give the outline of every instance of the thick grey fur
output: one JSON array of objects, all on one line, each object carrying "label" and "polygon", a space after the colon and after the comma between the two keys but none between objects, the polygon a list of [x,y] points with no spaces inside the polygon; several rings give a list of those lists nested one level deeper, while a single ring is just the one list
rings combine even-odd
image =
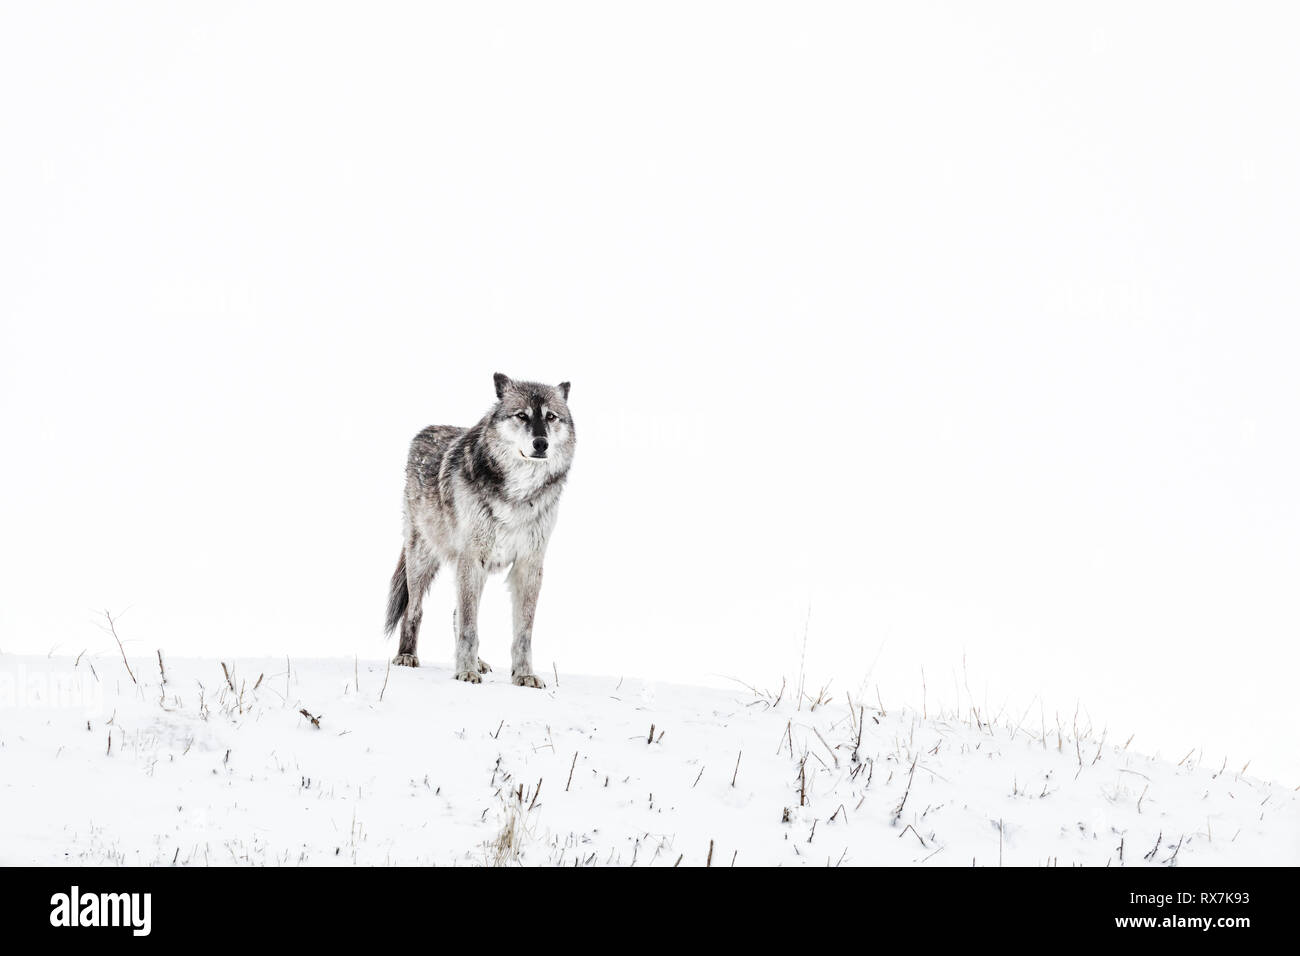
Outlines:
[{"label": "thick grey fur", "polygon": [[509,567],[508,581],[513,602],[512,681],[519,686],[545,687],[534,671],[531,650],[533,623],[542,580],[543,561],[575,447],[574,424],[567,404],[569,382],[556,386],[520,381],[495,373],[497,404],[473,427],[431,426],[418,433],[411,444],[406,471],[403,553],[391,580],[386,621],[386,633],[401,625],[399,651],[392,663],[418,667],[416,651],[425,593],[444,564],[454,570],[457,595],[454,666],[456,679],[477,683],[488,668],[479,658],[478,611],[486,576]]}]

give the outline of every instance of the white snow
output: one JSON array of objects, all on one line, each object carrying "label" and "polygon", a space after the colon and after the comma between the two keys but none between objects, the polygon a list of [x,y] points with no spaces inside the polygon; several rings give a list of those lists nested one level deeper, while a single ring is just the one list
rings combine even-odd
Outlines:
[{"label": "white snow", "polygon": [[701,865],[716,865],[1248,865],[1300,863],[1300,793],[1231,768],[1201,765],[1195,753],[1177,763],[1135,752],[1122,733],[1075,725],[1076,715],[1040,714],[926,713],[853,690],[808,688],[799,702],[794,692],[701,689],[613,677],[550,675],[544,692],[516,687],[498,670],[476,687],[453,681],[446,665],[407,669],[376,661],[244,659],[221,661],[166,659],[163,685],[157,658],[131,658],[134,684],[120,657],[49,658],[0,655],[0,864],[354,864]]}]

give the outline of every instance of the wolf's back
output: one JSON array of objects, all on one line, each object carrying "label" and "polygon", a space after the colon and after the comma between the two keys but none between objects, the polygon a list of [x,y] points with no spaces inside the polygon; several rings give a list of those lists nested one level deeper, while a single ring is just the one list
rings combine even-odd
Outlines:
[{"label": "wolf's back", "polygon": [[429,426],[418,433],[412,441],[409,452],[407,466],[408,476],[416,479],[420,485],[427,486],[436,484],[442,463],[457,440],[467,429],[454,426]]}]

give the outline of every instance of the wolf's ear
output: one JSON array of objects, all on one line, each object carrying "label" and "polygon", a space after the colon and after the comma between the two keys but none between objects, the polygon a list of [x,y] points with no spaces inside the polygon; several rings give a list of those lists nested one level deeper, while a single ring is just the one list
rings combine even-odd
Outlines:
[{"label": "wolf's ear", "polygon": [[499,400],[503,398],[505,390],[510,386],[511,382],[510,378],[502,373],[498,372],[493,375],[496,395]]},{"label": "wolf's ear", "polygon": [[566,401],[569,395],[571,383],[567,381],[560,383],[558,387],[562,393],[563,396]]}]

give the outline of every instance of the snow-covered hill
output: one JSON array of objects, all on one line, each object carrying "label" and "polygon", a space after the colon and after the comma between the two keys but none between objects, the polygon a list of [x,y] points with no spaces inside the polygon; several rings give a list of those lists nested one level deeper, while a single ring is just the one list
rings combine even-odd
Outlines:
[{"label": "snow-covered hill", "polygon": [[1135,753],[1121,735],[1078,725],[1075,714],[985,715],[976,708],[940,715],[829,689],[719,690],[646,683],[632,678],[551,675],[545,692],[515,687],[497,670],[476,687],[451,680],[447,667],[389,668],[386,663],[322,660],[131,660],[132,678],[120,657],[42,658],[0,655],[0,864],[221,864],[836,865],[1195,865],[1300,863],[1300,793],[1189,756],[1177,764]]}]

